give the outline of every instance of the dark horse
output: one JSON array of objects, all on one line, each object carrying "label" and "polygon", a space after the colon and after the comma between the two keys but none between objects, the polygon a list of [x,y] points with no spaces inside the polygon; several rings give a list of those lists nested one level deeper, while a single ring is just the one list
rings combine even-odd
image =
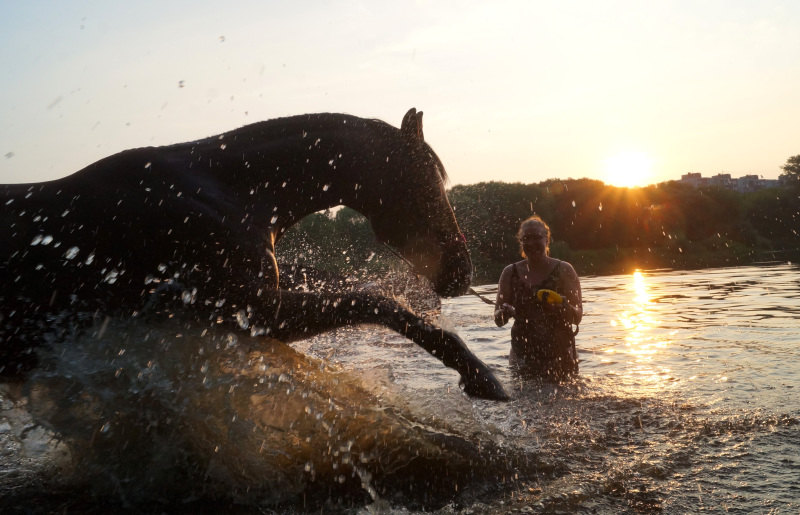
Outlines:
[{"label": "dark horse", "polygon": [[431,325],[390,299],[364,292],[334,293],[291,292],[279,290],[275,245],[286,229],[310,213],[343,203],[367,216],[377,238],[395,249],[432,283],[438,295],[455,296],[467,291],[472,271],[468,251],[444,189],[445,172],[440,160],[423,139],[421,113],[412,108],[405,116],[399,130],[383,122],[341,114],[310,114],[261,122],[206,139],[162,147],[131,149],[101,160],[68,177],[51,182],[0,186],[1,218],[0,375],[20,375],[36,364],[36,348],[46,341],[59,342],[81,316],[93,325],[107,316],[144,316],[164,305],[186,303],[209,325],[235,324],[284,341],[300,339],[341,326],[361,323],[381,324],[409,338],[461,375],[466,394],[493,399],[506,399],[502,386],[456,334]]}]

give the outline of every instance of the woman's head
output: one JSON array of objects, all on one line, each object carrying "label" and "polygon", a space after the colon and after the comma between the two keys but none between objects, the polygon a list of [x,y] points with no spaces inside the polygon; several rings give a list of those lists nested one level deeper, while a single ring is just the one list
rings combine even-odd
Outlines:
[{"label": "woman's head", "polygon": [[533,215],[521,223],[517,235],[517,237],[520,243],[521,255],[526,258],[530,255],[543,252],[545,255],[549,255],[551,236],[551,232],[549,226],[537,215]]}]

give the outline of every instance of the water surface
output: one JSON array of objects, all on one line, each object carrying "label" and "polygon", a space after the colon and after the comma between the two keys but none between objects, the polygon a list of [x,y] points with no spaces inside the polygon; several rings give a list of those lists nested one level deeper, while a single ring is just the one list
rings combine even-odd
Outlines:
[{"label": "water surface", "polygon": [[[573,383],[553,385],[515,376],[508,370],[509,327],[495,328],[489,307],[474,295],[445,300],[439,323],[458,332],[478,355],[493,368],[513,398],[507,404],[470,399],[458,390],[458,376],[412,343],[379,327],[348,328],[292,345],[224,332],[195,334],[171,322],[147,326],[120,321],[77,341],[60,355],[56,371],[37,375],[22,397],[12,387],[4,390],[0,415],[0,491],[14,498],[20,511],[36,506],[77,511],[138,506],[160,511],[167,501],[192,511],[202,507],[241,512],[358,511],[468,513],[523,511],[629,513],[646,511],[683,512],[796,513],[800,510],[800,336],[800,284],[797,266],[782,264],[682,272],[662,271],[583,279],[585,316],[577,340],[582,374]],[[493,286],[477,290],[493,298]]]},{"label": "water surface", "polygon": [[[796,265],[778,265],[689,271],[657,271],[582,279],[585,315],[577,337],[581,376],[576,382],[558,387],[513,376],[508,370],[509,327],[495,328],[490,308],[474,295],[443,301],[442,323],[458,331],[482,359],[492,366],[514,397],[507,405],[451,397],[452,384],[458,378],[407,343],[387,333],[381,341],[371,341],[369,351],[348,343],[334,348],[317,343],[353,368],[385,367],[427,411],[457,418],[456,404],[472,403],[472,414],[499,431],[507,445],[535,454],[565,473],[551,479],[525,482],[501,504],[499,499],[486,503],[493,509],[530,506],[538,510],[633,512],[640,510],[743,512],[798,512],[800,505],[800,279]],[[482,287],[477,292],[494,299],[495,287]],[[305,349],[314,353],[314,343]]]}]

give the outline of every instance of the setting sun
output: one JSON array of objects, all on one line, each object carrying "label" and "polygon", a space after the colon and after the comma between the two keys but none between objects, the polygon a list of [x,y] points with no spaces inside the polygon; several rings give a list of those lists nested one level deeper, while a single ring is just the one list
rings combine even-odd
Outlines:
[{"label": "setting sun", "polygon": [[607,159],[605,163],[605,173],[603,182],[610,185],[621,187],[629,187],[644,186],[648,184],[652,177],[652,171],[653,161],[648,155],[642,152],[632,151],[628,151],[619,153]]}]

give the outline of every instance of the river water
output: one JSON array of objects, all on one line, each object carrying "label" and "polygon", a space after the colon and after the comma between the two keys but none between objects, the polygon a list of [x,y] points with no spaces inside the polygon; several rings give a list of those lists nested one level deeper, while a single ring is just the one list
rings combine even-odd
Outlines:
[{"label": "river water", "polygon": [[[443,301],[438,322],[456,331],[495,372],[513,398],[504,403],[470,399],[459,392],[458,375],[403,338],[376,326],[345,329],[288,346],[242,335],[200,333],[165,325],[142,327],[113,323],[59,355],[59,369],[38,376],[22,389],[7,388],[0,393],[0,494],[10,499],[0,506],[17,511],[101,511],[112,508],[175,512],[210,512],[487,513],[528,512],[639,513],[643,512],[800,513],[800,278],[796,264],[771,265],[686,271],[647,271],[626,275],[582,278],[585,316],[577,337],[581,376],[570,384],[554,385],[514,376],[508,369],[509,327],[495,328],[490,307],[473,295]],[[492,298],[496,289],[483,286],[476,291]]]}]

